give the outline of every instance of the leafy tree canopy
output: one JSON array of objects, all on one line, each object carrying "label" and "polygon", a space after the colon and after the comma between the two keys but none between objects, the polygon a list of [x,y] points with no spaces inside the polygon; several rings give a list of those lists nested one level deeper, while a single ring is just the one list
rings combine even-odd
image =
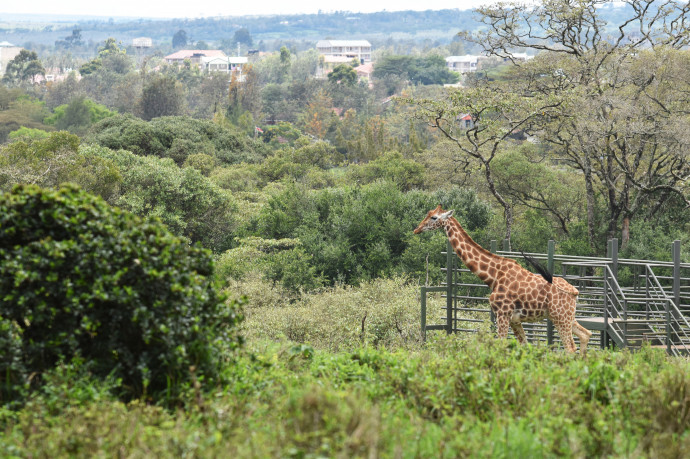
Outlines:
[{"label": "leafy tree canopy", "polygon": [[5,69],[5,74],[2,79],[2,82],[11,86],[31,82],[37,75],[45,75],[45,70],[42,64],[39,60],[36,52],[22,49],[18,55],[8,63]]},{"label": "leafy tree canopy", "polygon": [[356,72],[353,67],[347,64],[340,64],[334,67],[333,71],[328,74],[328,81],[335,84],[352,85],[357,81],[357,76]]},{"label": "leafy tree canopy", "polygon": [[104,106],[84,97],[78,97],[73,99],[70,103],[61,105],[55,108],[53,114],[44,120],[46,124],[55,126],[57,129],[74,131],[81,134],[90,125],[110,116],[117,114]]},{"label": "leafy tree canopy", "polygon": [[187,32],[181,29],[174,33],[172,40],[172,47],[175,49],[179,49],[185,47],[187,44],[188,39]]},{"label": "leafy tree canopy", "polygon": [[249,31],[247,28],[241,28],[234,32],[233,39],[233,43],[241,43],[250,46],[253,44],[253,40]]},{"label": "leafy tree canopy", "polygon": [[373,76],[376,78],[382,78],[394,76],[406,75],[411,83],[424,85],[457,83],[459,77],[457,74],[448,70],[444,58],[438,55],[417,57],[404,55],[394,55],[385,57],[378,62],[374,70]]},{"label": "leafy tree canopy", "polygon": [[259,140],[252,140],[229,125],[221,125],[209,120],[199,120],[188,117],[160,117],[147,122],[129,115],[117,115],[102,120],[94,125],[86,138],[90,141],[115,150],[124,149],[139,155],[149,155],[172,158],[178,165],[182,165],[190,154],[204,153],[214,157],[222,164],[233,164],[241,162],[257,162],[266,155],[267,147]]}]

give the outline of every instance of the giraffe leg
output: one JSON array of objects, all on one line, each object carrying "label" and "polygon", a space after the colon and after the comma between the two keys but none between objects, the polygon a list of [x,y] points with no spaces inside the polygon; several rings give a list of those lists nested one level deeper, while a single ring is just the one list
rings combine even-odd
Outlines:
[{"label": "giraffe leg", "polygon": [[518,316],[518,317],[512,316],[510,322],[510,326],[512,329],[515,336],[520,344],[526,344],[527,342],[524,330]]},{"label": "giraffe leg", "polygon": [[566,352],[571,353],[575,353],[576,349],[574,340],[573,335],[573,325],[561,322],[554,322],[562,341]]},{"label": "giraffe leg", "polygon": [[509,316],[502,314],[497,314],[496,317],[498,336],[499,338],[503,339],[507,338],[509,325]]},{"label": "giraffe leg", "polygon": [[592,332],[582,326],[575,320],[573,323],[573,332],[578,336],[580,343],[580,353],[582,356],[586,356],[587,346],[588,342],[592,334]]}]

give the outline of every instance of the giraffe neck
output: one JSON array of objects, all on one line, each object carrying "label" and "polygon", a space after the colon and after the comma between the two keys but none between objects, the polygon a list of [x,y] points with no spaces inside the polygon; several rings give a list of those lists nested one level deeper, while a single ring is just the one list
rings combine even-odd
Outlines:
[{"label": "giraffe neck", "polygon": [[456,253],[469,270],[479,277],[484,283],[493,288],[494,284],[499,277],[502,271],[502,265],[506,262],[505,258],[496,255],[485,249],[475,242],[463,228],[455,218],[451,216],[444,224],[444,228],[452,247]]}]

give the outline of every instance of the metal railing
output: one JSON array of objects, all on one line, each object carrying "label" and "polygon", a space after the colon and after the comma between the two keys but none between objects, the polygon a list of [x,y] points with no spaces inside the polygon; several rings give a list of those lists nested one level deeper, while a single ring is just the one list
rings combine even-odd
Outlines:
[{"label": "metal railing", "polygon": [[[690,349],[690,276],[681,276],[682,271],[690,272],[690,264],[680,264],[680,241],[673,242],[671,262],[642,260],[617,259],[617,240],[611,240],[608,257],[580,257],[555,254],[553,241],[549,241],[547,253],[528,253],[532,258],[545,260],[550,272],[556,272],[556,265],[560,268],[562,276],[579,289],[577,319],[589,329],[601,331],[601,347],[613,344],[620,347],[637,348],[646,342],[655,347],[663,347],[672,355],[687,354]],[[432,330],[444,330],[449,333],[478,331],[480,323],[490,320],[495,323],[493,315],[488,303],[489,288],[460,263],[450,246],[445,253],[447,257],[446,280],[441,286],[422,287],[422,333]],[[523,323],[527,339],[531,342],[557,343],[561,340],[554,333],[550,320],[539,323]],[[441,293],[445,303],[439,323],[427,323],[427,293]],[[508,258],[521,259],[521,253],[496,250],[496,242],[492,241],[492,252]],[[596,340],[591,340],[589,345],[596,345]]]}]

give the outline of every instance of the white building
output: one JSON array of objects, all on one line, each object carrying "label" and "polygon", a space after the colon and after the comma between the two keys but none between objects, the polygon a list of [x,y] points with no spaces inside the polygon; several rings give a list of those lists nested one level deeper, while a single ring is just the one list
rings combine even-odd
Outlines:
[{"label": "white building", "polygon": [[152,39],[148,37],[141,37],[137,38],[132,39],[132,45],[136,48],[151,48],[153,43],[152,44]]},{"label": "white building", "polygon": [[450,56],[445,59],[449,70],[461,73],[467,73],[476,72],[479,59],[479,56],[469,55],[463,56]]},{"label": "white building", "polygon": [[243,71],[248,62],[248,58],[240,56],[227,56],[221,57],[215,56],[217,57],[202,57],[200,61],[201,70],[208,72],[219,72],[235,74],[239,81],[244,81]]},{"label": "white building", "polygon": [[350,59],[356,59],[362,64],[367,62],[371,62],[371,44],[366,40],[319,40],[316,46],[319,53],[325,56],[344,57]]}]

